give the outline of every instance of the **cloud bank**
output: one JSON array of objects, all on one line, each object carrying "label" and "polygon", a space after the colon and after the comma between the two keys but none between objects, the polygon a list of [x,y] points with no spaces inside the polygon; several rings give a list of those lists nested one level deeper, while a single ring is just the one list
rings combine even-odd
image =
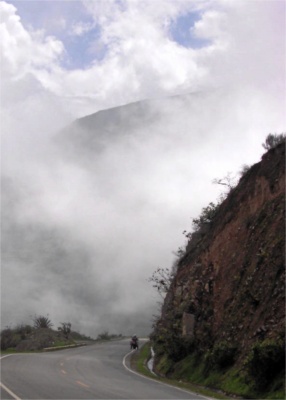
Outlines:
[{"label": "cloud bank", "polygon": [[[35,313],[49,313],[55,324],[68,320],[77,328],[93,336],[106,329],[111,332],[147,334],[150,330],[152,315],[156,311],[158,298],[147,279],[158,266],[169,267],[175,259],[172,252],[185,243],[181,232],[191,229],[191,218],[197,217],[202,207],[216,199],[220,191],[211,181],[241,167],[258,161],[263,151],[261,144],[268,133],[285,131],[285,39],[284,2],[276,1],[252,2],[198,1],[112,1],[80,2],[82,14],[73,12],[74,2],[57,5],[58,19],[45,19],[45,29],[26,25],[17,12],[17,2],[11,4],[1,1],[1,34],[2,39],[1,71],[2,190],[2,325],[24,322]],[[68,37],[85,38],[90,60],[84,68],[67,68],[67,59],[71,56]],[[183,28],[189,45],[177,42],[176,32],[183,17],[189,17],[189,26]],[[72,125],[71,121],[99,110],[106,110]]]}]

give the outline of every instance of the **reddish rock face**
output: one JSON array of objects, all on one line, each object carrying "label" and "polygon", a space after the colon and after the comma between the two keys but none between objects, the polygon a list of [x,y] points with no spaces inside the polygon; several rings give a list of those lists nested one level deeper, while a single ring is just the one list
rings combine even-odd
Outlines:
[{"label": "reddish rock face", "polygon": [[[285,246],[285,145],[281,144],[265,154],[260,162],[254,165],[241,179],[238,185],[221,205],[212,222],[202,230],[197,232],[189,242],[184,257],[180,260],[177,273],[163,304],[161,324],[170,317],[170,312],[177,316],[184,313],[193,314],[195,319],[193,333],[202,349],[206,349],[220,341],[227,341],[238,345],[242,358],[251,345],[260,338],[278,338],[283,335],[285,323]],[[182,332],[186,332],[182,318]]]}]

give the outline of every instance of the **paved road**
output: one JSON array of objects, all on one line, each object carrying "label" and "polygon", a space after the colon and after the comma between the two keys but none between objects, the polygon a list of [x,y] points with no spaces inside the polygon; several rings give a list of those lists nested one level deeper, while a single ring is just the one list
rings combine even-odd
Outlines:
[{"label": "paved road", "polygon": [[206,399],[205,397],[190,393],[149,379],[138,375],[128,370],[128,357],[129,347],[127,341],[118,341],[114,342],[108,342],[72,349],[46,353],[24,354],[17,354],[9,356],[4,356],[1,360],[1,399],[64,399],[68,400],[77,399],[145,399]]}]

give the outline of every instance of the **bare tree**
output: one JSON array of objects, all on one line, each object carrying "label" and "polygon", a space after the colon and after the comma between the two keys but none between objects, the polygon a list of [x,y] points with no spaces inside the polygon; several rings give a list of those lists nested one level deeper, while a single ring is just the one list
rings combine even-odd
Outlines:
[{"label": "bare tree", "polygon": [[157,289],[158,293],[163,297],[169,290],[174,277],[174,271],[172,271],[168,268],[162,268],[158,267],[153,273],[151,277],[149,279],[148,277],[148,282],[152,282],[153,283],[153,287]]},{"label": "bare tree", "polygon": [[212,182],[212,183],[222,185],[228,188],[229,191],[235,188],[235,187],[237,183],[237,178],[234,176],[233,176],[231,172],[228,172],[226,176],[222,178],[215,178]]}]

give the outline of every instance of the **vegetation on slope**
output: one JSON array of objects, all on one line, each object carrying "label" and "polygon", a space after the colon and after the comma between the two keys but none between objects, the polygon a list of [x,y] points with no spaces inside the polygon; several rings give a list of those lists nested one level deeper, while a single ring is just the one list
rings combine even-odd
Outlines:
[{"label": "vegetation on slope", "polygon": [[7,327],[1,331],[1,351],[15,352],[30,351],[41,351],[47,348],[61,348],[69,346],[77,345],[84,342],[86,343],[91,342],[121,339],[123,335],[110,334],[106,331],[99,334],[96,339],[92,339],[91,337],[72,330],[70,321],[61,323],[57,330],[52,329],[53,325],[48,316],[37,315],[33,317],[33,325],[25,324],[20,324],[13,328]]}]

